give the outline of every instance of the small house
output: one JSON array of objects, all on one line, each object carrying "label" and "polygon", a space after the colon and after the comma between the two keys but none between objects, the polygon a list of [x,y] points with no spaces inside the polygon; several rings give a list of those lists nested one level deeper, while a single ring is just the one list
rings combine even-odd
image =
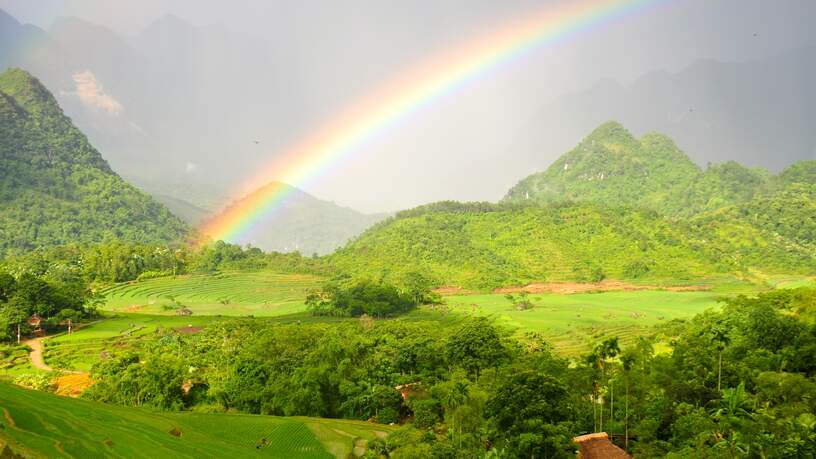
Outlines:
[{"label": "small house", "polygon": [[193,313],[194,312],[187,308],[181,308],[177,310],[177,315],[182,316],[189,316],[193,314]]},{"label": "small house", "polygon": [[39,315],[35,313],[29,318],[27,324],[31,327],[35,329],[40,329],[42,320],[40,316]]},{"label": "small house", "polygon": [[612,443],[609,436],[605,431],[598,433],[593,433],[576,437],[572,440],[579,448],[577,458],[582,459],[631,459],[631,456],[622,449]]}]

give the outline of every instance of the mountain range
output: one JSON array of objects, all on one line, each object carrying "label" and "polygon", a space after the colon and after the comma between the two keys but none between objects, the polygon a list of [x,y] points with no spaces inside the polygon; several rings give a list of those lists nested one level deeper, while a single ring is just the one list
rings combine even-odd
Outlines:
[{"label": "mountain range", "polygon": [[810,87],[816,76],[816,46],[790,50],[782,54],[748,62],[722,62],[711,60],[700,60],[678,72],[657,71],[643,75],[628,86],[613,80],[602,80],[586,90],[563,96],[543,106],[538,114],[515,136],[520,139],[514,155],[527,164],[541,164],[542,154],[567,150],[574,141],[606,120],[618,120],[636,133],[660,132],[672,137],[696,164],[719,163],[733,160],[750,167],[762,167],[776,171],[797,161],[816,159],[816,133],[810,127],[810,121],[816,117],[816,93]]},{"label": "mountain range", "polygon": [[816,183],[816,161],[803,161],[790,166],[777,176],[762,168],[748,168],[734,161],[710,165],[704,170],[695,164],[667,135],[649,132],[638,140],[618,122],[607,122],[597,128],[576,147],[562,156],[546,170],[526,177],[510,190],[503,200],[510,202],[529,201],[543,203],[563,201],[588,201],[601,204],[634,206],[657,210],[666,215],[687,217],[729,205],[744,203],[779,190],[792,183]]},{"label": "mountain range", "polygon": [[[175,16],[164,16],[132,36],[123,36],[109,29],[74,17],[60,18],[47,30],[23,24],[0,10],[0,66],[18,66],[34,73],[51,89],[66,112],[99,149],[117,172],[134,180],[153,194],[167,195],[153,190],[205,181],[214,188],[228,189],[238,177],[249,175],[250,161],[233,161],[225,169],[225,158],[251,158],[279,148],[284,134],[296,124],[297,112],[273,109],[299,99],[285,82],[294,77],[278,64],[284,44],[270,44],[219,26],[194,26]],[[546,167],[556,153],[567,150],[587,132],[608,119],[619,120],[635,133],[660,132],[670,135],[698,166],[734,160],[749,167],[762,167],[776,171],[799,160],[816,159],[816,136],[808,122],[816,116],[816,94],[809,89],[816,75],[816,48],[808,47],[748,62],[698,61],[677,72],[654,71],[628,84],[603,79],[588,89],[541,103],[539,114],[526,122],[507,149],[514,159],[505,168],[508,173],[521,174],[530,169]],[[171,195],[205,208],[191,189],[190,196]],[[217,200],[215,196],[204,196],[203,200]]]},{"label": "mountain range", "polygon": [[216,26],[196,27],[174,16],[160,18],[135,36],[124,37],[107,28],[73,17],[61,17],[47,30],[22,24],[0,9],[0,70],[9,67],[24,68],[42,80],[76,124],[105,155],[113,169],[157,186],[196,180],[206,175],[208,182],[223,186],[227,183],[215,167],[202,171],[207,165],[223,159],[225,152],[258,152],[258,132],[268,132],[280,123],[270,121],[267,108],[275,105],[276,75],[272,74],[272,57],[265,43]]},{"label": "mountain range", "polygon": [[519,181],[499,204],[442,202],[404,211],[378,224],[329,257],[332,264],[351,274],[400,278],[417,271],[440,283],[451,283],[459,287],[482,289],[546,281],[596,281],[606,277],[648,283],[696,281],[722,276],[751,277],[761,273],[816,272],[816,161],[798,162],[777,175],[765,170],[728,162],[702,170],[665,135],[652,133],[637,139],[618,122],[606,122],[548,168]]}]

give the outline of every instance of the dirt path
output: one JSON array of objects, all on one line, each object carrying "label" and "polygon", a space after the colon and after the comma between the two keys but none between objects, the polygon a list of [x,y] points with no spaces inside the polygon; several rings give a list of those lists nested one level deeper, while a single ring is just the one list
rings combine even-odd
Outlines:
[{"label": "dirt path", "polygon": [[700,291],[704,291],[711,290],[712,286],[708,285],[671,286],[639,285],[613,280],[606,280],[597,283],[558,282],[540,283],[532,283],[522,287],[514,287],[495,289],[493,293],[517,293],[524,292],[533,294],[538,293],[573,294],[580,293],[620,291],[658,290],[679,292]]},{"label": "dirt path", "polygon": [[43,349],[42,338],[36,338],[25,341],[24,344],[31,348],[30,357],[32,364],[35,368],[47,371],[53,371],[53,369],[44,362],[43,353]]}]

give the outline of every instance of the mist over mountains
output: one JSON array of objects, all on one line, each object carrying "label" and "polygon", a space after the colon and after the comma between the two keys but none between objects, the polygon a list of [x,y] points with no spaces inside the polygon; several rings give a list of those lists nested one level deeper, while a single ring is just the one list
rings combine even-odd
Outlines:
[{"label": "mist over mountains", "polygon": [[0,10],[0,25],[4,44],[0,52],[0,65],[24,68],[41,78],[73,120],[105,154],[114,169],[139,180],[150,191],[174,182],[192,182],[204,172],[216,190],[228,183],[228,177],[214,173],[219,167],[203,170],[227,153],[240,156],[242,150],[258,152],[259,146],[254,143],[262,125],[269,132],[268,107],[274,105],[272,65],[265,43],[229,32],[219,27],[195,27],[173,16],[163,17],[134,37],[123,37],[108,29],[76,18],[59,18],[48,31],[20,23]]},{"label": "mist over mountains", "polygon": [[816,47],[806,47],[765,59],[741,63],[730,63],[702,60],[677,73],[656,72],[645,75],[628,87],[611,80],[601,81],[585,91],[565,96],[543,107],[539,114],[519,136],[524,144],[525,156],[534,158],[544,151],[565,151],[586,132],[609,119],[616,119],[637,134],[655,131],[667,134],[699,165],[735,160],[749,167],[763,167],[776,171],[799,160],[816,159],[816,133],[811,128],[816,111],[816,93],[810,87],[816,76]]},{"label": "mist over mountains", "polygon": [[[154,194],[185,200],[212,211],[236,196],[225,197],[223,190],[231,189],[259,162],[285,147],[301,115],[290,106],[297,98],[291,82],[299,77],[280,56],[292,44],[263,41],[219,26],[194,26],[176,16],[164,16],[132,36],[123,36],[107,28],[76,18],[59,18],[47,31],[18,21],[0,11],[0,66],[17,66],[35,73],[53,92],[66,112],[106,157],[116,171]],[[652,72],[628,85],[603,79],[587,90],[540,102],[542,107],[535,118],[518,118],[519,132],[507,132],[505,147],[497,146],[496,157],[510,158],[506,168],[487,171],[484,158],[466,174],[490,174],[481,181],[499,199],[505,187],[533,169],[543,169],[595,127],[608,119],[617,119],[638,135],[651,131],[667,133],[699,165],[735,160],[747,166],[760,166],[777,171],[798,160],[816,158],[816,138],[808,124],[816,110],[810,84],[816,75],[815,48],[806,47],[768,58],[738,63],[701,60],[676,73]],[[464,152],[450,152],[451,141],[438,141],[439,155],[467,156]],[[168,186],[181,191],[167,194]],[[509,117],[526,115],[508,113]],[[216,203],[212,208],[203,202]]]}]

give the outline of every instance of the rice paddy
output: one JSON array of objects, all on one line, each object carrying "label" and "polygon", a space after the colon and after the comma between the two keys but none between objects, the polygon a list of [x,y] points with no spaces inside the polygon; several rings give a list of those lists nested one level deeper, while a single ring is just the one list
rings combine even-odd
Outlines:
[{"label": "rice paddy", "polygon": [[293,418],[253,415],[156,412],[138,408],[123,407],[56,396],[49,393],[23,389],[0,382],[0,453],[14,452],[25,457],[243,457],[252,456],[301,459],[342,458],[364,454],[367,441],[386,435],[392,427],[362,422],[297,417]]},{"label": "rice paddy", "polygon": [[320,279],[314,276],[294,274],[283,274],[268,272],[226,272],[210,275],[190,275],[159,278],[115,285],[102,291],[106,299],[105,309],[109,311],[172,315],[177,313],[181,308],[189,309],[193,315],[260,316],[274,316],[301,312],[305,309],[304,301],[309,290],[319,286]]},{"label": "rice paddy", "polygon": [[503,295],[497,294],[452,296],[446,297],[448,308],[458,314],[493,317],[499,324],[521,332],[529,331],[541,333],[561,354],[572,355],[585,351],[604,337],[618,336],[624,344],[653,331],[653,326],[677,318],[689,318],[710,308],[716,308],[721,295],[713,292],[691,292],[647,291],[588,293],[567,295],[557,294],[531,294],[528,298],[533,304],[533,309],[519,310]]}]

